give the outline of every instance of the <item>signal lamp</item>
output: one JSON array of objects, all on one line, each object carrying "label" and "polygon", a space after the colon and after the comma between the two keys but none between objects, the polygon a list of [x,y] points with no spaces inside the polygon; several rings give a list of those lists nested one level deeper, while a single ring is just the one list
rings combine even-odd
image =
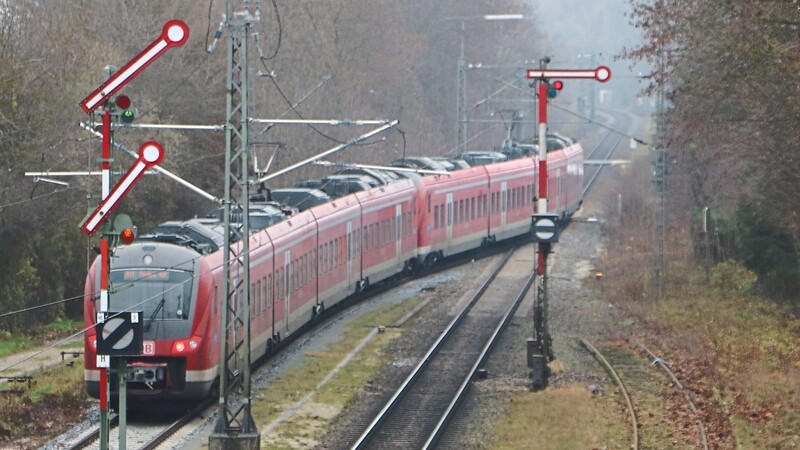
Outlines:
[{"label": "signal lamp", "polygon": [[117,107],[123,110],[126,110],[131,107],[131,101],[129,97],[124,95],[120,95],[115,99],[115,103]]},{"label": "signal lamp", "polygon": [[134,230],[130,228],[124,228],[120,233],[119,237],[121,242],[125,245],[129,245],[134,242],[136,236]]},{"label": "signal lamp", "polygon": [[559,80],[557,80],[550,83],[549,82],[547,88],[548,94],[547,92],[548,98],[555,98],[563,87],[563,82]]},{"label": "signal lamp", "polygon": [[120,120],[124,123],[128,124],[133,122],[135,118],[135,114],[133,110],[131,109],[126,109],[121,112],[120,116]]}]

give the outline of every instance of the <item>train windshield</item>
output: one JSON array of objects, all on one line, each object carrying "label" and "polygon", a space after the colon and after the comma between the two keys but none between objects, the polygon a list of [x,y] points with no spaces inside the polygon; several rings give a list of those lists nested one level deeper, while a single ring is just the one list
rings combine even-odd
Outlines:
[{"label": "train windshield", "polygon": [[110,276],[112,290],[109,297],[110,311],[143,311],[145,319],[154,320],[185,320],[189,318],[193,278],[191,272],[177,270],[128,269],[111,271]]}]

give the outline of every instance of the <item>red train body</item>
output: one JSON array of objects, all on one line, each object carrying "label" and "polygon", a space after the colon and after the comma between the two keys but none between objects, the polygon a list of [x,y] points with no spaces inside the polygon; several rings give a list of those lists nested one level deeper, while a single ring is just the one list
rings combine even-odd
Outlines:
[{"label": "red train body", "polygon": [[[445,175],[427,176],[415,181],[404,180],[352,194],[312,208],[250,235],[251,350],[253,359],[271,351],[275,344],[317,316],[322,310],[341,301],[360,289],[405,270],[435,263],[440,258],[529,232],[538,188],[538,159],[531,157],[455,171]],[[110,269],[110,311],[144,311],[144,355],[128,358],[128,398],[131,403],[155,400],[194,400],[207,397],[216,383],[219,369],[220,318],[226,293],[222,292],[223,258],[221,223],[206,219],[187,221],[173,242],[142,240],[115,250]],[[583,185],[583,151],[578,143],[548,153],[549,209],[567,217],[581,206]],[[96,259],[87,277],[85,289],[85,383],[89,395],[99,396],[99,371],[96,365],[96,338],[94,329],[100,265]]]}]

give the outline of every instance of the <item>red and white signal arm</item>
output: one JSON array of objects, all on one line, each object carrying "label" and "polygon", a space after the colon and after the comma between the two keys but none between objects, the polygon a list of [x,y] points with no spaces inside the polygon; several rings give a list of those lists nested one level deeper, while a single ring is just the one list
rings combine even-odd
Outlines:
[{"label": "red and white signal arm", "polygon": [[147,169],[160,163],[163,159],[164,152],[162,146],[157,142],[153,141],[149,141],[140,146],[137,160],[104,200],[98,206],[95,211],[86,218],[81,226],[81,230],[86,234],[90,236],[94,234],[99,227],[106,221],[113,211]]},{"label": "red and white signal arm", "polygon": [[595,69],[587,70],[563,70],[541,69],[531,69],[527,70],[527,78],[535,79],[542,78],[550,79],[555,78],[586,79],[594,79],[600,82],[607,82],[611,77],[611,70],[606,66],[600,66]]},{"label": "red and white signal arm", "polygon": [[118,91],[156,59],[170,48],[181,46],[189,39],[189,29],[185,22],[176,19],[168,21],[163,27],[161,35],[144,50],[119,70],[80,103],[83,110],[88,114],[104,103],[110,97]]}]

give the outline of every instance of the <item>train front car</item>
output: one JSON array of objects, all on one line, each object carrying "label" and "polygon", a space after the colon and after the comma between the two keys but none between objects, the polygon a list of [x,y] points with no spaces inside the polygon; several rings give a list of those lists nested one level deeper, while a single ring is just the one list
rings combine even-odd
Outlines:
[{"label": "train front car", "polygon": [[[160,242],[144,242],[118,248],[112,257],[109,279],[109,312],[143,311],[143,355],[125,357],[127,365],[125,372],[129,402],[161,400],[193,400],[207,397],[216,379],[219,359],[218,337],[214,330],[218,315],[212,270],[206,257],[191,248]],[[99,257],[92,267],[86,283],[85,306],[86,333],[85,346],[85,383],[88,394],[98,399],[100,378],[96,358],[96,338],[94,326],[99,307],[100,267]],[[111,399],[116,399],[117,375],[110,373]]]}]

